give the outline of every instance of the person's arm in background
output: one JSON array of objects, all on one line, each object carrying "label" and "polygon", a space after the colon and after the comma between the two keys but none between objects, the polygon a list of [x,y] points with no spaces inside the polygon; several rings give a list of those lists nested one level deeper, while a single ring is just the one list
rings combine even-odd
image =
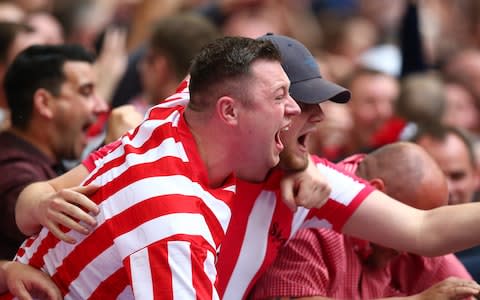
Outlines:
[{"label": "person's arm in background", "polygon": [[53,300],[62,299],[60,291],[51,279],[44,273],[28,265],[25,265],[17,262],[5,261],[0,261],[0,293],[4,293],[8,291],[19,299],[22,300],[29,300],[33,298],[48,299]]},{"label": "person's arm in background", "polygon": [[419,9],[416,1],[408,1],[405,13],[403,17],[399,35],[400,37],[401,57],[402,55],[401,77],[404,77],[410,74],[418,72],[424,72],[428,70],[428,66],[425,60],[425,51],[420,30]]},{"label": "person's arm in background", "polygon": [[[96,213],[98,209],[95,204],[87,196],[95,191],[98,187],[90,186],[78,187],[88,175],[88,169],[82,164],[60,176],[48,181],[34,183],[26,187],[20,194],[18,198],[15,210],[15,214],[17,225],[22,232],[27,235],[31,235],[40,231],[42,225],[48,227],[52,233],[64,240],[72,243],[76,242],[72,238],[65,235],[60,229],[59,225],[63,225],[84,233],[88,233],[88,227],[83,226],[76,222],[71,217],[84,222],[92,226],[96,224],[95,218],[89,215],[88,212]],[[70,218],[65,217],[67,214]]]}]

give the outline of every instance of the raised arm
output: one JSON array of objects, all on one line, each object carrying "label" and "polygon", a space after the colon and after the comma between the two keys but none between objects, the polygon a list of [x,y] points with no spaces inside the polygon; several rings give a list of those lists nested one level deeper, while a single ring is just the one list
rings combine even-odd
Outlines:
[{"label": "raised arm", "polygon": [[42,225],[48,227],[53,234],[66,241],[72,243],[76,241],[65,234],[60,230],[59,224],[80,232],[88,233],[89,228],[78,223],[74,219],[82,221],[89,225],[94,226],[96,221],[88,212],[97,213],[97,206],[87,197],[96,190],[96,186],[77,187],[88,176],[88,172],[85,166],[79,165],[63,175],[48,181],[34,183],[26,187],[19,196],[15,210],[17,225],[24,234],[29,235],[35,234],[40,230]]},{"label": "raised arm", "polygon": [[373,191],[362,203],[347,222],[342,231],[346,234],[374,242],[388,247],[426,256],[434,256],[446,254],[471,247],[480,244],[480,228],[478,224],[478,215],[480,215],[480,203],[473,203],[444,206],[430,210],[419,210],[401,203],[378,191]]}]

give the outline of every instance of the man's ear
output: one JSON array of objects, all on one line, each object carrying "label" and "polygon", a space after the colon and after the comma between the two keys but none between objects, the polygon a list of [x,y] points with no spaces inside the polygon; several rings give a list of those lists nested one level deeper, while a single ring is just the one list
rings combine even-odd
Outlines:
[{"label": "man's ear", "polygon": [[369,183],[373,186],[378,190],[384,192],[385,192],[385,184],[383,180],[379,178],[376,178],[369,180]]},{"label": "man's ear", "polygon": [[55,99],[53,99],[52,94],[47,90],[42,88],[38,88],[35,92],[33,96],[33,108],[37,113],[45,118],[49,119],[53,118],[54,112],[54,105]]},{"label": "man's ear", "polygon": [[237,102],[233,98],[226,96],[222,96],[222,97],[218,99],[216,104],[217,112],[221,119],[226,123],[232,125],[237,125],[238,123],[238,117]]}]

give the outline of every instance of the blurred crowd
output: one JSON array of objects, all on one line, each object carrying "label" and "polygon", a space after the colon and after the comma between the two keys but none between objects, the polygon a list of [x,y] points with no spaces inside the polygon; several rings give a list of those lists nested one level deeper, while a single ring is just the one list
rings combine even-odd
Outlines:
[{"label": "blurred crowd", "polygon": [[[0,130],[16,133],[40,148],[52,147],[48,158],[63,165],[58,174],[104,143],[115,140],[124,132],[139,123],[148,109],[175,92],[178,85],[188,74],[190,62],[202,46],[222,35],[257,37],[269,32],[290,36],[300,41],[314,54],[324,77],[349,89],[353,96],[347,105],[330,102],[322,103],[325,119],[317,125],[317,131],[307,142],[310,152],[337,162],[355,153],[371,151],[381,146],[400,140],[414,141],[426,149],[439,164],[449,182],[450,204],[466,203],[478,200],[480,155],[480,1],[473,0],[236,0],[0,0]],[[13,108],[12,103],[17,99],[8,99],[3,83],[6,72],[17,54],[33,45],[53,45],[76,43],[94,54],[93,73],[95,104],[87,110],[74,106],[53,110],[52,125],[39,120],[33,112],[23,114],[21,108]],[[458,254],[476,280],[480,279],[480,250],[473,249]],[[47,140],[54,135],[60,142],[76,144],[76,140],[85,139],[74,154],[67,155]],[[30,129],[17,128],[23,119],[39,121]],[[0,203],[1,215],[13,213],[3,199]],[[16,239],[9,228],[0,238]],[[42,114],[40,104],[35,103],[32,110]]]}]

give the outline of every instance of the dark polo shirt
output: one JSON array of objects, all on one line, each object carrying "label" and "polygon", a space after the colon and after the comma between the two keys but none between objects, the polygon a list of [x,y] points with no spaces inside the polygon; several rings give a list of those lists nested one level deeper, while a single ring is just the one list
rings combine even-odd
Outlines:
[{"label": "dark polo shirt", "polygon": [[15,222],[15,205],[19,194],[26,185],[38,181],[47,180],[56,177],[58,173],[64,171],[57,162],[55,162],[26,141],[9,132],[1,132],[0,135],[0,259],[12,259],[16,253],[17,249],[26,238],[18,229]]}]

